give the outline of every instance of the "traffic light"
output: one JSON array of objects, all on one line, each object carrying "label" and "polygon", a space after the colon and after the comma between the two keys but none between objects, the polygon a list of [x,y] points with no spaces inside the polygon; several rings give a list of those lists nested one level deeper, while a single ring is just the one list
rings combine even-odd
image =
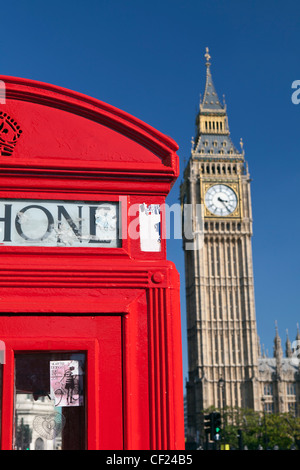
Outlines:
[{"label": "traffic light", "polygon": [[29,425],[25,425],[24,427],[23,436],[23,449],[26,450],[30,450],[30,445],[32,437],[32,432],[30,429]]},{"label": "traffic light", "polygon": [[32,430],[31,430],[29,425],[24,425],[24,421],[22,417],[21,422],[17,427],[16,438],[16,448],[19,450],[30,450],[30,444],[32,440]]},{"label": "traffic light", "polygon": [[239,429],[238,431],[237,438],[238,436],[238,440],[239,450],[243,450],[243,435],[242,430]]},{"label": "traffic light", "polygon": [[212,435],[212,417],[213,413],[208,414],[210,415],[204,415],[204,429],[206,434],[208,434]]},{"label": "traffic light", "polygon": [[215,441],[220,440],[221,426],[221,415],[219,412],[216,412],[212,413],[212,437]]},{"label": "traffic light", "polygon": [[207,415],[204,415],[204,428],[206,435],[210,434],[211,439],[216,441],[220,440],[221,436],[220,434],[221,432],[221,414],[218,412],[213,412]]}]

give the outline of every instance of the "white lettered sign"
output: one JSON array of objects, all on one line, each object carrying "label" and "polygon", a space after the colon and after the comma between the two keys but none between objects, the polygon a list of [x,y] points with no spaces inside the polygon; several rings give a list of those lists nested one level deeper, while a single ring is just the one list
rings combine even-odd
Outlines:
[{"label": "white lettered sign", "polygon": [[11,246],[87,247],[108,247],[115,248],[120,246],[119,227],[119,204],[115,202],[91,202],[24,200],[15,200],[1,199],[0,204],[0,245]]}]

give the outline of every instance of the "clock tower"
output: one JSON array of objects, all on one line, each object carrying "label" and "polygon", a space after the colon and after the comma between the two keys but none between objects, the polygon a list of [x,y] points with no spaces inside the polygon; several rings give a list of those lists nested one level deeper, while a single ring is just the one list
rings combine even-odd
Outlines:
[{"label": "clock tower", "polygon": [[[252,215],[249,172],[244,157],[243,143],[240,141],[240,149],[235,148],[230,136],[226,105],[220,102],[212,80],[210,54],[206,48],[206,81],[204,95],[196,119],[196,130],[189,161],[185,169],[183,182],[181,186],[181,204],[190,204],[193,208],[200,204],[202,209],[203,231],[194,231],[194,250],[187,249],[188,242],[184,239],[186,282],[187,320],[189,375],[187,384],[188,427],[196,433],[202,430],[203,411],[211,406],[221,410],[224,406],[256,409],[260,407],[257,381],[258,373],[257,367],[259,352],[255,311],[251,239],[252,235]],[[200,235],[202,243],[196,240]]]}]

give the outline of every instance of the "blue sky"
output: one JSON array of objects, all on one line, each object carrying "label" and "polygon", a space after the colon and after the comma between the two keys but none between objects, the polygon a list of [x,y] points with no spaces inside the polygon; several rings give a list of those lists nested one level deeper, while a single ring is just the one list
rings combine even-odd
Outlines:
[{"label": "blue sky", "polygon": [[[213,80],[220,98],[225,93],[231,136],[236,146],[243,137],[245,154],[252,178],[252,196],[254,225],[253,252],[257,324],[259,336],[266,349],[272,354],[276,319],[283,346],[287,328],[291,341],[295,339],[296,325],[299,320],[299,274],[300,136],[300,105],[291,103],[292,82],[300,78],[300,3],[296,0],[277,1],[271,0],[252,1],[152,0],[116,0],[56,1],[15,0],[1,5],[0,74],[29,78],[69,88],[102,100],[128,112],[170,136],[178,143],[181,170],[189,156],[200,92],[204,93],[205,75],[205,46],[210,48]],[[187,371],[184,275],[184,263],[181,240],[169,240],[168,258],[175,262],[181,275],[181,282],[184,377]],[[170,205],[178,201],[180,176],[168,198]]]}]

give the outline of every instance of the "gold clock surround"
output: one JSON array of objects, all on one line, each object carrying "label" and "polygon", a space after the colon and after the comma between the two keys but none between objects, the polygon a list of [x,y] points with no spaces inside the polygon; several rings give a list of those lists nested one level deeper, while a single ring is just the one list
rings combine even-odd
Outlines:
[{"label": "gold clock surround", "polygon": [[[216,219],[220,220],[231,219],[242,219],[242,208],[241,187],[240,180],[216,179],[213,180],[204,180],[200,181],[201,189],[201,202],[204,207],[204,217],[210,219]],[[237,197],[237,207],[232,213],[225,216],[218,216],[212,213],[206,206],[205,201],[205,197],[206,193],[210,187],[214,186],[216,185],[224,185],[230,187],[235,193]]]}]

